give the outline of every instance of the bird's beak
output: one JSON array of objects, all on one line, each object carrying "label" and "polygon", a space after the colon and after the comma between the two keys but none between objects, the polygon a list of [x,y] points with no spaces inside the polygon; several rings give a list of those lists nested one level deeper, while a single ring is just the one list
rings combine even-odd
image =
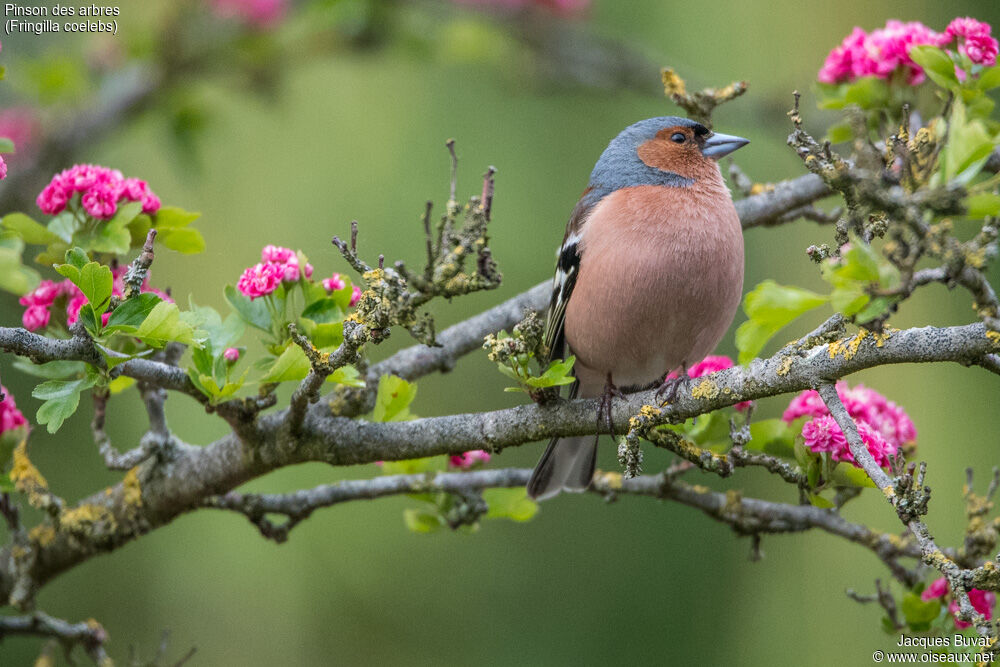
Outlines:
[{"label": "bird's beak", "polygon": [[704,156],[717,160],[727,155],[748,144],[750,140],[740,137],[718,133],[714,133],[706,139],[702,152]]}]

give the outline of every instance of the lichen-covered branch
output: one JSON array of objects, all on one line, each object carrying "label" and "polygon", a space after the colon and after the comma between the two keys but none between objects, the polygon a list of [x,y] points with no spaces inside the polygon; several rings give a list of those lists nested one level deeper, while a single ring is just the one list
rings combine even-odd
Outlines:
[{"label": "lichen-covered branch", "polygon": [[68,658],[73,648],[79,644],[93,661],[102,667],[109,667],[113,664],[103,647],[108,638],[105,629],[94,619],[78,623],[73,623],[51,616],[40,611],[21,616],[0,616],[0,640],[8,636],[26,635],[53,638],[63,646]]}]

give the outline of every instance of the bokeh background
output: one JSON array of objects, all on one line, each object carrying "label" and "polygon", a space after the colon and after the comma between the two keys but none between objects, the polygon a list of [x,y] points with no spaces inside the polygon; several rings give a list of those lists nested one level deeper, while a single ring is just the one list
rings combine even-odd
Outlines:
[{"label": "bokeh background", "polygon": [[[803,90],[806,125],[820,132],[832,117],[816,110],[811,88],[826,52],[856,25],[871,30],[891,18],[919,20],[938,30],[962,14],[1000,25],[996,0],[839,0],[835,2],[594,0],[582,11],[499,11],[442,2],[326,0],[293,6],[283,20],[250,32],[230,50],[232,26],[186,1],[120,2],[119,36],[84,39],[58,34],[5,37],[3,104],[32,102],[46,110],[49,124],[101,97],[92,72],[164,57],[161,28],[174,12],[185,11],[186,38],[223,47],[183,71],[169,91],[107,134],[84,143],[72,159],[108,165],[147,180],[165,203],[200,211],[209,251],[196,257],[161,251],[154,266],[155,283],[223,310],[222,287],[256,259],[265,242],[304,249],[320,273],[347,269],[328,240],[358,218],[362,252],[418,261],[423,248],[418,218],[426,198],[444,203],[448,182],[447,137],[457,139],[462,196],[476,192],[487,164],[498,167],[493,249],[506,278],[501,289],[435,307],[439,325],[451,324],[549,278],[564,224],[600,151],[619,130],[638,119],[677,111],[662,95],[657,68],[670,64],[696,88],[746,78],[751,92],[717,111],[716,128],[752,139],[737,161],[756,181],[774,181],[804,173],[785,141],[792,90]],[[130,644],[149,657],[166,627],[172,631],[170,656],[198,647],[192,665],[561,665],[565,664],[818,665],[869,664],[872,651],[895,643],[880,630],[880,610],[848,600],[846,587],[869,593],[887,573],[869,551],[821,533],[763,538],[764,560],[749,562],[750,542],[689,508],[647,499],[562,496],[546,504],[531,523],[486,522],[477,533],[412,534],[402,524],[406,498],[354,503],[318,512],[280,546],[266,541],[239,515],[208,511],[186,516],[110,555],[94,558],[45,587],[38,606],[71,621],[95,616],[109,630],[111,655],[124,662]],[[986,371],[939,365],[888,367],[854,376],[909,409],[919,431],[918,445],[934,494],[928,522],[941,543],[958,544],[964,526],[960,489],[970,464],[983,484],[1000,456],[994,422],[1000,383]],[[103,467],[89,438],[88,401],[55,438],[38,428],[32,437],[34,458],[56,492],[75,500],[117,479]],[[803,222],[747,232],[747,290],[764,278],[824,289],[803,249],[831,239],[831,230]],[[483,354],[471,354],[452,374],[421,379],[414,411],[423,416],[498,408],[519,402]],[[894,326],[968,323],[975,318],[966,294],[931,286],[901,309]],[[375,474],[374,466],[335,470],[315,463],[281,471],[247,485],[247,490],[282,491]],[[221,423],[186,397],[172,397],[167,412],[178,435],[193,443],[207,443],[222,434]],[[750,495],[794,502],[793,491],[764,474],[743,470],[727,481],[694,471],[690,479],[717,489],[742,488]],[[111,411],[110,435],[123,448],[143,429],[139,398],[126,394]],[[848,506],[847,517],[896,531],[898,522],[875,493]],[[30,381],[2,359],[0,372],[27,415],[37,408]],[[0,644],[0,664],[32,664],[39,641],[12,639]],[[541,450],[539,444],[504,451],[491,466],[532,466]],[[3,324],[20,319],[15,299],[1,297]],[[788,400],[775,398],[759,406],[760,417],[777,416]],[[410,341],[400,332],[372,354],[379,358]],[[646,451],[647,471],[670,463],[664,451]],[[599,467],[617,469],[612,446],[604,446]],[[39,66],[62,74],[37,83]],[[736,356],[730,331],[719,351]]]}]

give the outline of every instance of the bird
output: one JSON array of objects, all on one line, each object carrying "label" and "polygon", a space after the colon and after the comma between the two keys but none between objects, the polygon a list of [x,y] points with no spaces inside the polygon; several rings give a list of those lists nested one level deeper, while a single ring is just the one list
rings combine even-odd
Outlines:
[{"label": "bird", "polygon": [[[593,169],[588,184],[570,216],[558,256],[545,331],[546,363],[570,353],[576,358],[569,398],[599,398],[598,426],[603,412],[612,435],[611,401],[625,392],[659,387],[658,393],[673,401],[678,385],[687,379],[687,368],[712,352],[730,326],[741,299],[745,264],[741,223],[716,161],[749,143],[749,139],[715,132],[690,118],[669,116],[644,119],[624,129],[608,144]],[[583,492],[590,484],[595,468],[598,436],[552,438],[526,485],[529,497],[539,501],[566,491]]]}]

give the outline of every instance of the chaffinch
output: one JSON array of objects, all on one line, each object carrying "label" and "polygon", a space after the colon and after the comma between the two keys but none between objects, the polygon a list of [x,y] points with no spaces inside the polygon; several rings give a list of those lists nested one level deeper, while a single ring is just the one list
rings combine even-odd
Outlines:
[{"label": "chaffinch", "polygon": [[[588,185],[570,217],[557,263],[546,331],[550,359],[570,352],[577,357],[570,397],[602,397],[598,421],[603,410],[610,428],[611,397],[625,391],[657,386],[672,398],[678,384],[687,379],[686,368],[711,353],[730,325],[741,299],[744,263],[741,225],[716,161],[750,142],[746,139],[713,132],[696,122],[676,116],[645,119],[625,129],[609,144],[594,167]],[[554,438],[538,463],[527,486],[528,494],[539,501],[565,490],[582,491],[590,484],[595,466],[597,437]],[[681,371],[677,379],[666,379],[670,371]]]}]

